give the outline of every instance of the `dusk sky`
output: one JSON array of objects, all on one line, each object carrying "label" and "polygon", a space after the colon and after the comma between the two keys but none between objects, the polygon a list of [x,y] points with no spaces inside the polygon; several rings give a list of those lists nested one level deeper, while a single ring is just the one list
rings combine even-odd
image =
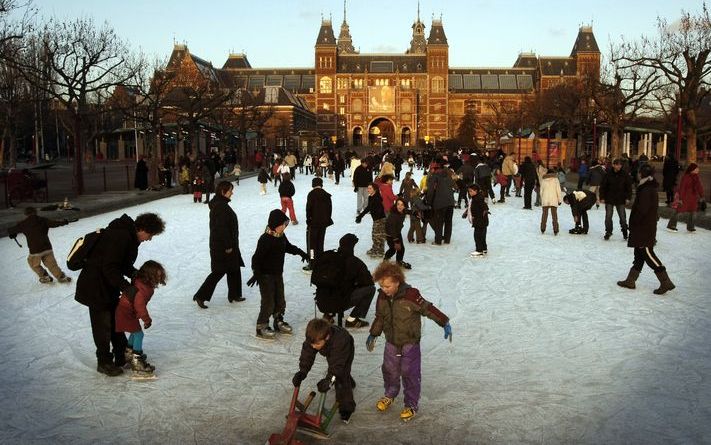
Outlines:
[{"label": "dusk sky", "polygon": [[[221,67],[230,52],[245,52],[253,67],[313,67],[314,47],[322,16],[332,16],[334,32],[337,36],[343,19],[343,2],[335,0],[280,1],[276,0],[213,0],[200,2],[183,0],[118,1],[98,0],[34,0],[42,17],[55,16],[61,19],[92,17],[98,22],[108,21],[121,37],[150,55],[167,58],[175,41],[187,44],[191,52]],[[671,23],[679,18],[681,10],[701,11],[701,0],[545,0],[499,0],[422,0],[420,4],[421,18],[428,34],[433,14],[442,18],[450,47],[450,67],[511,67],[519,52],[531,51],[544,56],[569,56],[580,25],[591,25],[603,55],[608,51],[610,41],[619,42],[621,34],[631,40],[643,34],[656,34],[656,16],[666,17]],[[347,18],[354,44],[362,52],[405,52],[411,38],[411,27],[417,13],[417,0],[347,1]]]}]

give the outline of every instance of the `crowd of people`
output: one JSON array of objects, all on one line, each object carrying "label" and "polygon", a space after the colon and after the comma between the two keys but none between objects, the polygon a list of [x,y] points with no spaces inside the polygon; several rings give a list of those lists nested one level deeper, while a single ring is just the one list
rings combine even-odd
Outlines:
[{"label": "crowd of people", "polygon": [[[535,152],[520,163],[514,154],[422,151],[371,153],[361,157],[356,152],[323,151],[317,154],[258,152],[254,162],[260,167],[257,177],[260,195],[267,195],[270,182],[278,190],[281,207],[271,210],[250,262],[251,276],[245,284],[259,287],[260,309],[255,322],[257,338],[268,340],[293,333],[294,328],[287,322],[284,280],[284,262],[286,253],[300,257],[316,288],[316,302],[324,316],[309,322],[293,382],[296,387],[305,379],[318,353],[328,359],[328,372],[317,388],[325,392],[334,384],[342,419],[347,422],[355,409],[353,390],[355,383],[350,372],[355,352],[353,338],[347,329],[370,328],[366,346],[372,352],[380,334],[386,335],[382,369],[385,393],[375,406],[382,412],[388,409],[403,385],[404,407],[399,417],[409,421],[419,409],[421,316],[429,317],[444,329],[444,338],[452,340],[452,328],[447,317],[406,282],[404,271],[416,266],[405,261],[406,246],[426,243],[428,227],[432,229],[432,246],[451,244],[454,209],[462,210],[461,217],[473,228],[473,258],[487,258],[487,231],[492,207],[515,195],[523,198],[523,210],[541,207],[540,232],[545,234],[550,213],[554,236],[560,232],[558,206],[569,204],[574,222],[571,235],[587,235],[590,229],[588,211],[605,205],[605,241],[613,234],[613,213],[617,212],[621,234],[635,253],[627,278],[616,284],[632,290],[645,262],[661,281],[654,294],[663,294],[675,288],[655,250],[658,213],[658,186],[650,162],[631,163],[627,158],[583,161],[578,166],[578,186],[569,188],[562,165],[547,169]],[[158,261],[147,261],[137,270],[134,265],[140,244],[165,231],[165,222],[155,213],[145,213],[133,219],[126,214],[110,222],[90,252],[77,280],[76,301],[88,306],[97,359],[97,371],[110,376],[120,375],[125,364],[135,372],[148,377],[155,371],[143,351],[143,331],[153,324],[147,306],[155,288],[166,283],[166,272]],[[229,303],[244,301],[241,268],[247,266],[241,254],[238,216],[229,204],[242,169],[237,162],[225,163],[225,158],[215,153],[201,158],[181,157],[179,181],[198,203],[205,192],[209,209],[210,273],[192,297],[200,309],[207,309],[218,282],[226,275]],[[352,233],[342,235],[337,251],[323,251],[326,232],[333,224],[331,195],[323,187],[325,177],[338,186],[348,172],[353,193],[355,223],[370,215],[372,245],[366,254],[381,261],[372,274],[353,250],[359,239]],[[688,165],[677,188],[678,163],[669,156],[662,167],[668,205],[675,210],[667,229],[677,232],[677,213],[689,213],[687,230],[694,232],[694,215],[704,197],[696,163]],[[9,230],[11,238],[24,232],[31,251],[27,261],[43,283],[53,280],[41,265],[42,261],[60,282],[71,281],[55,263],[47,230],[68,223],[39,217],[29,208],[27,218]],[[304,250],[287,238],[286,227],[299,222],[294,207],[295,186],[292,181],[298,175],[313,175],[305,205],[306,245]],[[341,328],[334,318],[353,308]],[[375,315],[372,324],[365,319],[375,297]],[[416,169],[423,171],[419,185],[412,176]],[[627,206],[633,201],[628,223]],[[499,187],[498,201],[493,189]],[[406,221],[410,227],[403,237]],[[231,180],[219,179],[230,174]]]}]

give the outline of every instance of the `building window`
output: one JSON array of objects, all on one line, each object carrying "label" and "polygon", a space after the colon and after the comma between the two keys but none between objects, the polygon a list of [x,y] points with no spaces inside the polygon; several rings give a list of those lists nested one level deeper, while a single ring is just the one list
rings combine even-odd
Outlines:
[{"label": "building window", "polygon": [[266,87],[265,96],[265,103],[271,104],[275,104],[278,103],[278,87],[274,86],[268,86]]},{"label": "building window", "polygon": [[332,93],[332,80],[331,78],[326,76],[321,78],[319,83],[320,87],[319,91],[324,94],[328,94]]},{"label": "building window", "polygon": [[328,103],[323,103],[322,107],[324,111],[325,110],[330,110],[330,107]]},{"label": "building window", "polygon": [[431,83],[431,89],[432,93],[443,93],[445,90],[445,82],[443,78],[438,76],[432,78]]},{"label": "building window", "polygon": [[400,83],[401,88],[406,89],[410,89],[411,85],[411,80],[409,79],[402,79],[401,78]]},{"label": "building window", "polygon": [[348,88],[348,79],[344,78],[338,78],[337,81],[337,89],[342,90],[347,90]]},{"label": "building window", "polygon": [[416,80],[416,88],[419,90],[426,90],[427,86],[426,79],[422,78]]},{"label": "building window", "polygon": [[353,88],[356,89],[362,89],[363,87],[363,79],[353,79]]},{"label": "building window", "polygon": [[410,99],[403,99],[401,102],[401,112],[404,113],[410,113],[411,111],[411,103]]},{"label": "building window", "polygon": [[344,115],[346,114],[345,111],[345,107],[339,107],[339,113],[340,115]]},{"label": "building window", "polygon": [[362,112],[362,100],[360,99],[353,99],[351,105],[352,112],[357,113]]},{"label": "building window", "polygon": [[375,79],[375,86],[389,86],[389,79]]},{"label": "building window", "polygon": [[339,103],[341,104],[345,104],[346,102],[346,96],[344,95],[339,95]]}]

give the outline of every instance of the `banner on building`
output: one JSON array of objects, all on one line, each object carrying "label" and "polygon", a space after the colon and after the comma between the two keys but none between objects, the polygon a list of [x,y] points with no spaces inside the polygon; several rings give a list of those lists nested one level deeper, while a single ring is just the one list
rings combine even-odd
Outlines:
[{"label": "banner on building", "polygon": [[391,114],[395,113],[395,94],[394,87],[390,86],[376,86],[372,87],[368,87],[369,95],[369,113],[386,113]]}]

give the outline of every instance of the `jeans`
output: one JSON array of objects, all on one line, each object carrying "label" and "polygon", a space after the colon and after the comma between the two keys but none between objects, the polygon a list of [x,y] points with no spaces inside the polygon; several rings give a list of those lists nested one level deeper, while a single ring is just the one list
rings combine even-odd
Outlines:
[{"label": "jeans", "polygon": [[367,206],[368,200],[368,196],[367,187],[357,187],[357,213],[361,213]]},{"label": "jeans", "polygon": [[311,259],[315,259],[324,252],[324,241],[327,227],[322,226],[317,226],[309,225],[306,230],[307,246],[307,252]]},{"label": "jeans", "polygon": [[475,227],[474,230],[475,250],[478,252],[484,252],[488,250],[486,241],[487,227]]},{"label": "jeans", "polygon": [[[695,220],[694,222],[696,212],[682,212],[684,213],[688,213],[687,228],[688,231],[695,231]],[[678,218],[679,211],[674,211],[671,216],[667,225],[667,228],[676,229]]]},{"label": "jeans", "polygon": [[620,229],[621,229],[623,233],[626,233],[628,229],[626,218],[626,209],[624,204],[605,204],[605,230],[606,234],[611,234],[613,227],[612,219],[613,215],[613,211],[616,210],[619,218]]},{"label": "jeans", "polygon": [[260,310],[257,321],[257,329],[267,327],[269,323],[269,318],[273,315],[275,320],[279,317],[283,317],[286,307],[284,292],[283,275],[262,275],[258,277],[258,281],[261,299]]},{"label": "jeans", "polygon": [[545,206],[541,209],[543,209],[540,227],[541,232],[545,232],[547,225],[548,211],[550,210],[552,217],[552,221],[554,233],[557,234],[559,231],[559,227],[557,215],[557,207],[553,206]]},{"label": "jeans", "polygon": [[[388,236],[386,240],[389,249],[385,252],[384,257],[385,260],[389,260],[394,254],[396,256],[396,260],[399,262],[403,261],[405,249],[405,247],[401,236],[397,238],[395,238]],[[396,251],[395,245],[397,241],[400,245],[400,249]]]},{"label": "jeans", "polygon": [[128,339],[128,347],[136,351],[143,351],[143,347],[142,347],[144,335],[143,331],[139,331],[135,332],[131,332]]},{"label": "jeans", "polygon": [[433,210],[433,224],[432,224],[435,234],[434,242],[441,245],[442,241],[449,243],[451,238],[452,226],[453,206],[450,206]]},{"label": "jeans", "polygon": [[349,297],[349,307],[353,307],[351,313],[351,317],[363,319],[365,318],[371,305],[373,299],[375,295],[376,289],[374,285],[355,288]]}]

